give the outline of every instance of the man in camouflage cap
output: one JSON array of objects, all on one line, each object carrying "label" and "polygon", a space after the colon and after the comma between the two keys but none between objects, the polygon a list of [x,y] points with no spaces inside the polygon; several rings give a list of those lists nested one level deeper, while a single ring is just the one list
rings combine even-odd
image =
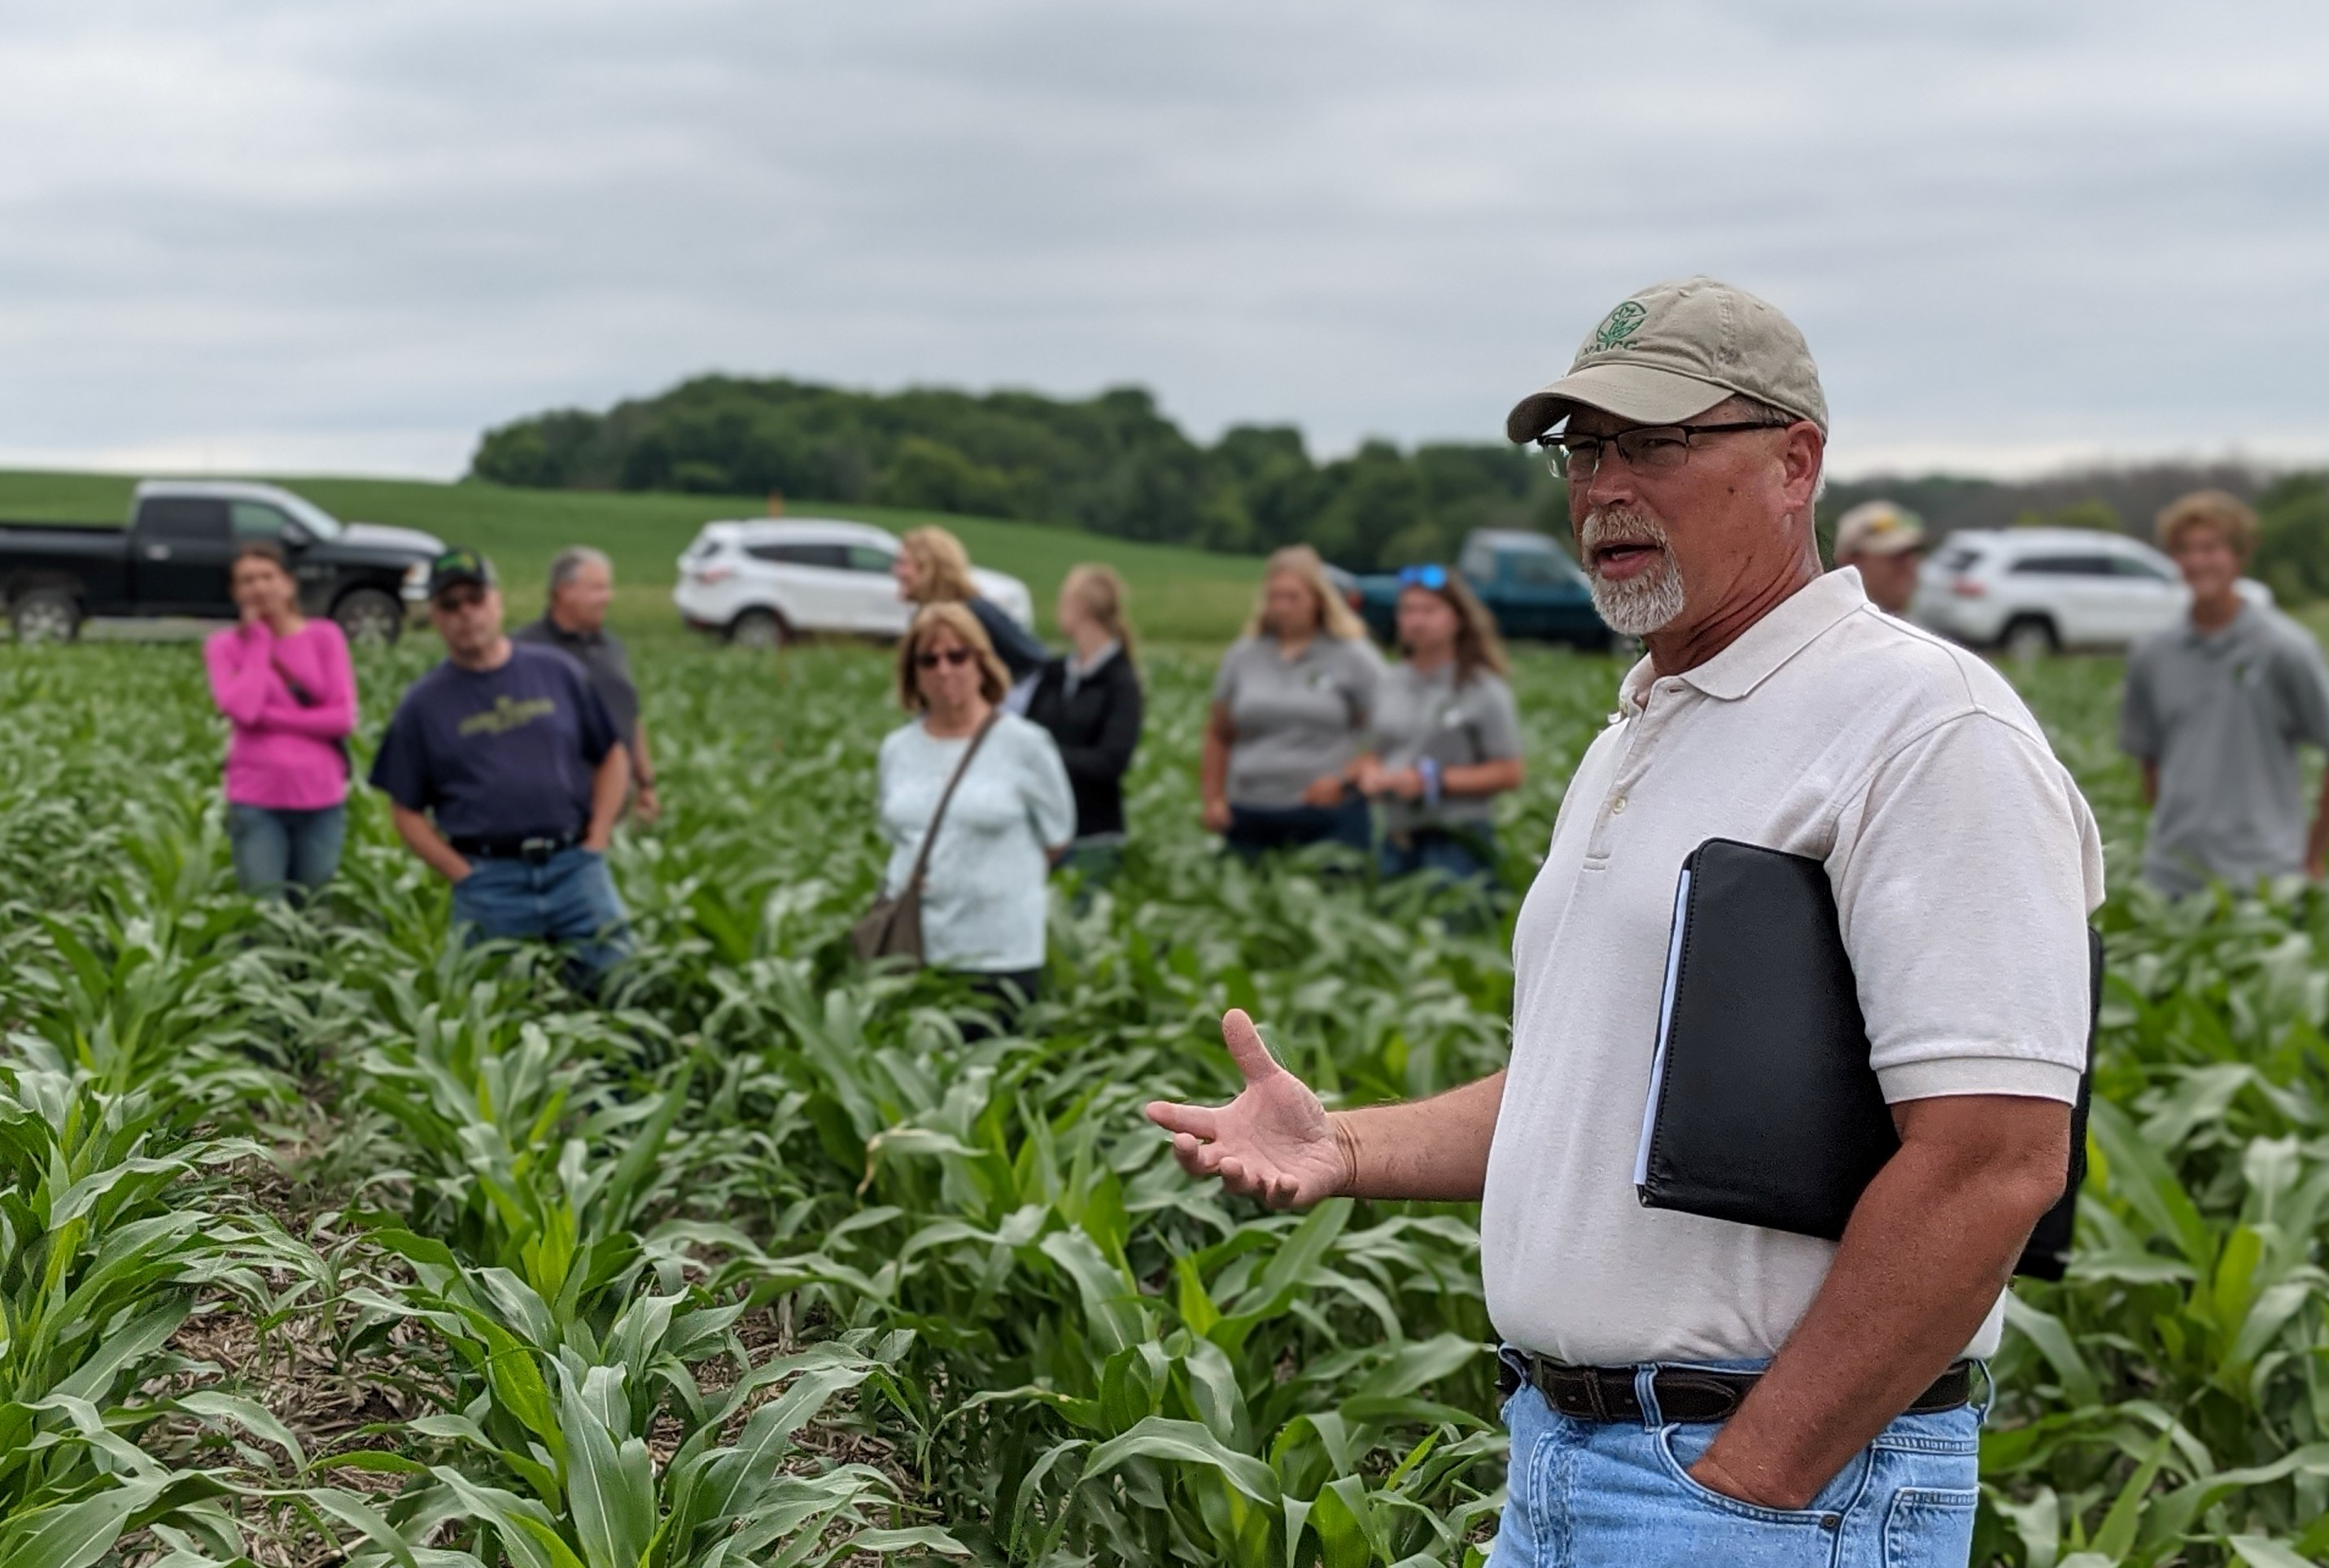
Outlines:
[{"label": "man in camouflage cap", "polygon": [[[1998,1346],[2005,1282],[2034,1223],[2061,1195],[2089,1021],[2086,915],[2101,899],[2101,853],[2090,814],[2022,702],[1987,664],[1876,610],[1853,572],[1823,573],[1813,525],[1828,415],[1804,338],[1774,307],[1698,277],[1643,290],[1601,316],[1566,374],[1513,410],[1509,436],[1544,446],[1564,476],[1579,554],[1605,619],[1648,649],[1620,685],[1617,713],[1579,761],[1513,933],[1514,1009],[1509,1068],[1429,1100],[1328,1113],[1232,1011],[1222,1032],[1247,1085],[1227,1107],[1152,1103],[1183,1168],[1280,1207],[1336,1196],[1479,1202],[1486,1308],[1503,1340],[1513,1462],[1492,1566],[1966,1563],[1979,1483],[1971,1362]],[[1859,1197],[1841,1243],[1641,1203],[1633,1173],[1650,1093],[1679,869],[1696,846],[1717,836],[1812,858],[1825,866],[1899,1150]]]}]

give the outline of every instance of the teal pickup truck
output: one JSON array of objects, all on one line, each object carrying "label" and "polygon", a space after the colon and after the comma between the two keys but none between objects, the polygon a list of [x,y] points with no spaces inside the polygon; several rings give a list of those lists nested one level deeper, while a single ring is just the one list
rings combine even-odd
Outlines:
[{"label": "teal pickup truck", "polygon": [[[1570,643],[1585,651],[1606,651],[1613,646],[1615,637],[1592,607],[1589,587],[1580,571],[1548,535],[1522,531],[1481,529],[1468,534],[1456,568],[1495,617],[1504,638]],[[1395,639],[1396,606],[1401,584],[1397,572],[1358,577],[1353,594],[1354,606],[1377,638],[1388,643]]]}]

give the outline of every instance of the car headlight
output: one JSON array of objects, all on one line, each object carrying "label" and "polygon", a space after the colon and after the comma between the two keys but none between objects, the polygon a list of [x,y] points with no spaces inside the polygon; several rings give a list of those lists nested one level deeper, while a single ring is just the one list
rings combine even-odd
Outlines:
[{"label": "car headlight", "polygon": [[403,586],[408,589],[425,589],[429,575],[429,564],[425,562],[416,561],[409,566],[403,577]]}]

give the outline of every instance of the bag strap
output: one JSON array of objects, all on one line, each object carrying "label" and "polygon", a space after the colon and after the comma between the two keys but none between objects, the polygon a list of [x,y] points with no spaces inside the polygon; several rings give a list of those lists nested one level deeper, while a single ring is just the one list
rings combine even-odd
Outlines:
[{"label": "bag strap", "polygon": [[923,881],[935,841],[954,793],[987,735],[1002,716],[1002,709],[995,708],[971,738],[969,745],[950,778],[941,796],[908,882],[899,896],[918,889]]},{"label": "bag strap", "polygon": [[321,705],[321,697],[308,688],[283,666],[278,656],[270,651],[269,657],[272,671],[282,682],[297,704],[304,709]]}]

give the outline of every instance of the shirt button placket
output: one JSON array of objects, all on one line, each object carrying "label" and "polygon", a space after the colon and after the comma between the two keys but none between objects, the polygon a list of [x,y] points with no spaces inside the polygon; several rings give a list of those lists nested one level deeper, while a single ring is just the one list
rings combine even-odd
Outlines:
[{"label": "shirt button placket", "polygon": [[1673,701],[1671,695],[1661,704],[1662,687],[1654,685],[1642,711],[1634,717],[1610,790],[1597,821],[1589,853],[1597,860],[1606,860],[1612,851],[1615,825],[1628,808],[1631,796],[1648,770],[1660,729],[1672,712]]}]

